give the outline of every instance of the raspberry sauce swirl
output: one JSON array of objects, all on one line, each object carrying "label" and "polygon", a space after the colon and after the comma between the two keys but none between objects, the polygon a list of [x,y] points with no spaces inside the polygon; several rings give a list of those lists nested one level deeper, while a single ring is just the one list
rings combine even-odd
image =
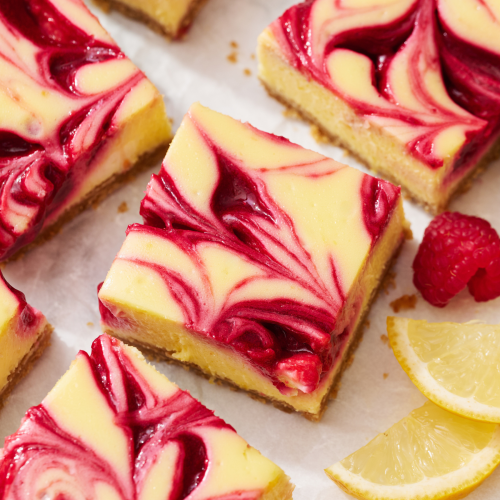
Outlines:
[{"label": "raspberry sauce swirl", "polygon": [[262,491],[280,470],[247,444],[236,433],[234,429],[189,395],[175,386],[146,363],[135,350],[110,337],[103,335],[94,341],[91,356],[81,351],[69,371],[42,403],[28,411],[18,432],[7,438],[0,456],[0,497],[5,500],[23,500],[29,498],[73,499],[108,498],[127,500],[161,498],[167,500],[182,500],[189,497],[204,500],[239,498],[250,500],[261,498]]},{"label": "raspberry sauce swirl", "polygon": [[[235,351],[244,357],[273,383],[285,396],[313,392],[342,355],[346,340],[358,318],[362,294],[354,300],[356,282],[372,249],[384,231],[400,199],[400,189],[277,137],[195,105],[185,118],[177,137],[179,142],[189,140],[189,153],[196,161],[178,155],[175,141],[158,175],[152,177],[141,206],[144,223],[128,227],[127,239],[115,262],[142,269],[164,283],[179,311],[185,328]],[[134,328],[134,320],[105,300],[100,302],[103,325],[127,331]],[[154,247],[161,258],[152,258],[142,249]],[[196,162],[206,161],[195,176],[187,170],[198,168]],[[228,137],[218,130],[227,128],[231,133]],[[161,310],[169,314],[166,304]]]},{"label": "raspberry sauce swirl", "polygon": [[92,161],[98,155],[104,140],[116,133],[117,125],[115,116],[126,95],[144,79],[144,75],[132,65],[80,0],[0,0],[0,100],[4,113],[0,123],[0,260],[6,259],[35,238],[52,214],[69,202],[93,167]]},{"label": "raspberry sauce swirl", "polygon": [[500,53],[498,39],[500,13],[492,1],[484,0],[377,0],[357,3],[345,0],[308,0],[289,9],[270,26],[283,55],[294,67],[341,97],[370,123],[383,128],[403,142],[410,153],[433,170],[439,168],[452,157],[454,171],[471,166],[492,143],[500,131]]}]

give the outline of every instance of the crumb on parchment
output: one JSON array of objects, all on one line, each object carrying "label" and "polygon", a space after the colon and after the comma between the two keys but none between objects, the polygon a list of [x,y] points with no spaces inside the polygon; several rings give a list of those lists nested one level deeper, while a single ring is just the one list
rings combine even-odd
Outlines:
[{"label": "crumb on parchment", "polygon": [[400,311],[404,311],[414,309],[416,305],[417,301],[417,297],[415,294],[409,295],[406,294],[391,302],[390,305],[395,314]]},{"label": "crumb on parchment", "polygon": [[128,206],[126,202],[124,200],[118,207],[117,209],[118,213],[124,213],[128,211]]},{"label": "crumb on parchment", "polygon": [[390,270],[386,275],[381,286],[382,289],[386,295],[388,294],[390,289],[395,289],[396,287],[396,281],[395,283],[396,273],[392,270]]}]

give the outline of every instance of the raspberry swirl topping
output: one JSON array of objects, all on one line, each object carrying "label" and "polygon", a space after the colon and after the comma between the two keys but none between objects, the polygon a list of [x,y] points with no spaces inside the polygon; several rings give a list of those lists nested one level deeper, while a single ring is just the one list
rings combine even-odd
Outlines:
[{"label": "raspberry swirl topping", "polygon": [[441,167],[447,159],[453,158],[455,170],[471,164],[492,142],[500,130],[500,51],[498,22],[500,18],[500,10],[495,2],[487,0],[373,0],[360,2],[352,0],[309,0],[293,7],[270,26],[284,56],[296,68],[343,98],[368,122],[382,127],[405,144],[409,152],[433,169]]},{"label": "raspberry swirl topping", "polygon": [[48,218],[76,191],[92,167],[92,160],[98,155],[103,139],[115,132],[117,125],[116,113],[128,92],[145,78],[123,54],[80,0],[0,0],[0,106],[3,112],[0,121],[0,260],[5,259],[35,238]]},{"label": "raspberry swirl topping", "polygon": [[0,458],[0,497],[5,500],[24,500],[28,498],[73,500],[105,498],[125,500],[181,500],[186,498],[204,500],[237,498],[253,500],[261,497],[263,488],[278,475],[280,469],[263,457],[236,434],[232,428],[185,392],[179,389],[147,364],[137,351],[103,335],[94,341],[91,356],[81,351],[71,368],[41,404],[28,411],[18,432],[7,439]]},{"label": "raspberry swirl topping", "polygon": [[[159,306],[160,314],[173,314],[188,329],[223,344],[244,356],[284,394],[311,393],[339,357],[359,312],[361,297],[352,297],[355,282],[372,248],[384,230],[399,199],[399,189],[388,183],[374,178],[293,144],[283,138],[271,135],[199,106],[194,106],[184,120],[159,174],[152,177],[140,210],[146,225],[130,225],[126,241],[114,264],[139,268],[167,286],[170,305]],[[101,304],[103,323],[127,329],[127,318],[104,300]],[[348,313],[339,314],[349,300]],[[145,248],[156,248],[154,258]]]}]

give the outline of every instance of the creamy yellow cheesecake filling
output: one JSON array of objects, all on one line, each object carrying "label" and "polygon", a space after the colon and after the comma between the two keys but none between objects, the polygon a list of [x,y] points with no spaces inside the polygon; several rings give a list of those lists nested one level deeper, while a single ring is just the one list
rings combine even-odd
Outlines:
[{"label": "creamy yellow cheesecake filling", "polygon": [[158,175],[152,177],[141,210],[145,225],[132,225],[99,293],[103,328],[106,332],[194,367],[208,374],[317,418],[345,358],[375,291],[403,237],[404,217],[399,189],[325,157],[198,105],[193,106],[183,121]]},{"label": "creamy yellow cheesecake filling", "polygon": [[227,424],[149,365],[136,349],[104,335],[94,341],[91,356],[81,351],[70,368],[40,405],[29,410],[18,432],[8,438],[0,456],[0,494],[4,499],[64,497],[69,500],[84,498],[119,500],[135,498],[142,500],[184,499],[209,500],[240,497],[250,500],[288,500],[292,498],[293,486],[280,468],[249,445]]},{"label": "creamy yellow cheesecake filling", "polygon": [[170,124],[166,116],[162,97],[144,75],[120,50],[80,0],[22,0],[0,6],[0,145],[0,261],[10,257],[63,215],[86,201],[101,188],[111,189],[111,184],[145,157],[166,146],[170,138]]},{"label": "creamy yellow cheesecake filling", "polygon": [[30,361],[30,356],[35,357],[40,353],[35,352],[38,347],[37,343],[41,340],[42,335],[50,335],[50,328],[43,314],[27,304],[24,295],[7,285],[0,271],[0,402],[1,404],[5,393],[11,389],[11,383],[15,382],[21,372]]},{"label": "creamy yellow cheesecake filling", "polygon": [[500,88],[500,83],[491,66],[498,53],[495,43],[479,33],[493,33],[497,28],[488,12],[496,7],[490,2],[481,4],[472,0],[461,3],[448,0],[372,0],[360,3],[346,1],[316,0],[292,7],[260,35],[258,52],[260,64],[259,76],[271,94],[299,111],[303,116],[317,125],[329,136],[351,150],[370,167],[400,184],[416,199],[434,211],[443,209],[450,198],[495,143],[500,127],[498,116],[500,102],[494,89]]}]

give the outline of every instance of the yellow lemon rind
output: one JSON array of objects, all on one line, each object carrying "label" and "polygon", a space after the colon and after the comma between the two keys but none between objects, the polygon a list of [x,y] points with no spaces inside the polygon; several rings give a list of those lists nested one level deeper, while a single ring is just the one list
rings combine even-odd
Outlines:
[{"label": "yellow lemon rind", "polygon": [[489,444],[482,450],[476,454],[466,466],[439,477],[428,478],[416,483],[399,485],[385,485],[371,482],[358,475],[349,471],[339,461],[324,471],[344,492],[363,500],[457,500],[465,497],[482,483],[495,469],[500,462],[500,426],[495,431]]},{"label": "yellow lemon rind", "polygon": [[390,344],[399,363],[417,388],[429,399],[439,406],[451,412],[473,420],[492,423],[500,423],[500,408],[478,402],[472,397],[466,398],[455,394],[443,387],[431,375],[426,365],[417,355],[411,345],[407,334],[409,322],[414,320],[406,318],[387,317],[387,328]]}]

